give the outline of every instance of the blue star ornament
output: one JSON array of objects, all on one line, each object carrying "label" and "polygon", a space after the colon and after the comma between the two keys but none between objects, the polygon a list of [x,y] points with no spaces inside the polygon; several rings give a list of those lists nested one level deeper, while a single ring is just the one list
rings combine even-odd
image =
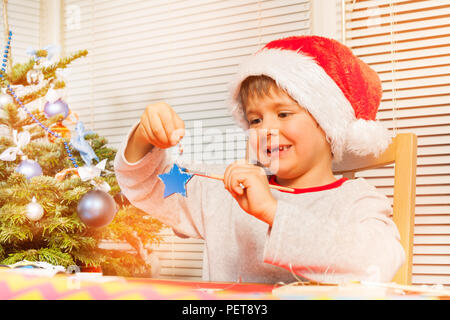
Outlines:
[{"label": "blue star ornament", "polygon": [[186,185],[188,181],[192,178],[193,174],[187,174],[185,169],[180,167],[176,164],[174,164],[170,171],[166,173],[158,175],[161,181],[165,184],[164,197],[165,198],[175,193],[179,193],[186,197]]}]

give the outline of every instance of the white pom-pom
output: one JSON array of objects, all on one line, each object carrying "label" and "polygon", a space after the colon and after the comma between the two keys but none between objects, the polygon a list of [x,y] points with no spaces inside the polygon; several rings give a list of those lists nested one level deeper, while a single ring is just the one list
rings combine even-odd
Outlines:
[{"label": "white pom-pom", "polygon": [[350,152],[356,155],[361,156],[372,154],[376,156],[380,155],[388,147],[392,140],[392,133],[387,129],[378,121],[359,119],[350,124],[347,131],[346,142],[346,149]]}]

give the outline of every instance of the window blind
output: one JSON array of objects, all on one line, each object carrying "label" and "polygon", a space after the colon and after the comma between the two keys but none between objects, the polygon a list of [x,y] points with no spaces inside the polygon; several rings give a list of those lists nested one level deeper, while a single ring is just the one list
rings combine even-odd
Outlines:
[{"label": "window blind", "polygon": [[[40,45],[40,0],[9,0],[7,6],[7,18],[9,30],[13,32],[10,51],[10,60],[13,64],[26,62],[32,57],[26,53],[29,48],[37,49]],[[2,50],[3,52],[7,43],[8,39],[5,35],[5,22],[3,8],[3,3],[0,3],[0,15],[2,18],[0,25],[0,35]],[[5,135],[9,135],[9,130],[5,125],[0,125],[0,136]],[[38,106],[38,102],[34,102],[29,106],[34,107]]]},{"label": "window blind", "polygon": [[[450,285],[450,40],[450,2],[435,0],[422,1],[380,0],[361,1],[345,0],[345,25],[343,36],[346,44],[364,61],[371,65],[378,73],[382,81],[383,93],[378,119],[386,124],[394,132],[412,132],[418,135],[417,180],[412,283],[430,285],[437,284]],[[360,174],[391,198],[393,194],[393,167],[366,171]]]},{"label": "window blind", "polygon": [[[158,0],[146,1],[64,0],[65,16],[64,47],[67,52],[83,49],[89,50],[88,56],[74,63],[68,81],[67,100],[71,108],[90,129],[108,138],[111,146],[118,147],[133,123],[137,122],[148,103],[163,101],[169,103],[185,122],[187,133],[183,143],[183,159],[198,159],[231,162],[245,155],[245,141],[226,110],[227,85],[242,59],[253,53],[264,44],[276,38],[310,33],[310,0],[243,1],[237,0],[218,1],[213,0],[166,1]],[[182,239],[165,230],[165,243],[155,249],[162,262],[161,277],[168,278],[201,279],[203,241],[195,239]],[[236,140],[225,143],[220,137],[227,131],[236,133]],[[185,142],[190,132],[190,143]]]},{"label": "window blind", "polygon": [[[13,63],[22,63],[27,61],[31,58],[26,52],[29,47],[36,49],[40,46],[40,0],[9,0],[7,6],[7,11],[9,28],[13,33],[11,44],[12,59]],[[0,4],[0,12],[2,19],[0,26],[1,33],[0,38],[2,41],[2,52],[7,41],[7,37],[5,40],[4,28],[3,9],[3,4]]]}]

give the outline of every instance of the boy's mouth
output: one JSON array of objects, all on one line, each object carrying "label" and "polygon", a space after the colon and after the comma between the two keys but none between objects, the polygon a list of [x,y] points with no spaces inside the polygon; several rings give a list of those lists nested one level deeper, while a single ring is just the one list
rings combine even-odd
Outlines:
[{"label": "boy's mouth", "polygon": [[280,156],[287,152],[291,147],[291,145],[281,145],[277,146],[271,147],[269,146],[267,149],[267,154],[269,157]]}]

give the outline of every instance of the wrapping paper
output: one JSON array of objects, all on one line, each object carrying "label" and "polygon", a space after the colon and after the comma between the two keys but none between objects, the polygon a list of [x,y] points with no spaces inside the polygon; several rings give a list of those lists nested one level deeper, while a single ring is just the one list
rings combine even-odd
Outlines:
[{"label": "wrapping paper", "polygon": [[17,299],[22,300],[65,300],[69,299],[82,300],[111,300],[115,299],[124,300],[224,300],[251,299],[277,299],[271,294],[273,285],[253,284],[215,283],[148,279],[113,277],[80,273],[75,275],[58,274],[53,276],[44,275],[34,271],[0,270],[0,299],[5,300]]}]

